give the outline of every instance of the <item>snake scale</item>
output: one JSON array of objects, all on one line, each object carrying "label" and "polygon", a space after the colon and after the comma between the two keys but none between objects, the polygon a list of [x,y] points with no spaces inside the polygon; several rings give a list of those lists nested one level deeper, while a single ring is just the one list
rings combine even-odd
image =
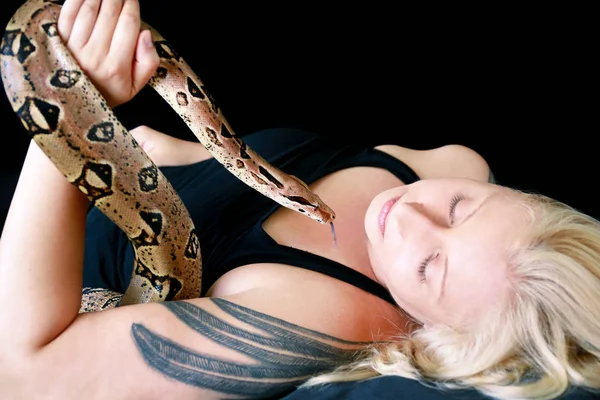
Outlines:
[{"label": "snake scale", "polygon": [[[202,260],[197,231],[187,209],[169,182],[114,114],[104,98],[82,70],[59,36],[57,26],[59,12],[64,1],[50,0],[27,0],[18,8],[6,27],[0,48],[1,74],[5,91],[13,109],[32,138],[67,179],[126,234],[134,249],[135,256],[132,279],[124,294],[97,288],[83,288],[80,312],[98,311],[122,305],[195,298],[201,294]],[[159,33],[142,20],[140,29],[149,29],[160,60],[160,65],[148,83],[179,115],[206,149],[228,170],[247,185],[285,207],[303,214],[321,223],[332,223],[335,214],[306,184],[271,165],[251,149],[235,134],[201,81],[183,59]]]}]

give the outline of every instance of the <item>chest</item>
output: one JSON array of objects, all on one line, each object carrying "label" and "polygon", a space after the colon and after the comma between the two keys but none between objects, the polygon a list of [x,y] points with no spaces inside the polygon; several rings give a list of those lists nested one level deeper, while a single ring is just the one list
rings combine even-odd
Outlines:
[{"label": "chest", "polygon": [[368,259],[364,226],[364,216],[373,198],[383,191],[403,184],[399,179],[389,172],[380,168],[368,167],[355,167],[338,171],[322,178],[310,185],[311,189],[321,197],[336,213],[334,224],[336,240],[335,244],[332,230],[330,226],[320,224],[302,215],[282,207],[270,216],[263,224],[263,228],[267,234],[280,244],[310,252],[336,261],[373,278]]},{"label": "chest", "polygon": [[[261,293],[265,290],[274,290],[296,298],[308,315],[308,321],[319,321],[320,326],[328,321],[329,329],[342,329],[344,334],[355,338],[371,337],[375,334],[380,335],[382,340],[406,322],[391,304],[354,286],[320,273],[300,268],[270,263],[258,263],[238,267],[219,278],[208,292],[208,296],[225,296],[257,290]],[[266,234],[282,245],[306,251],[338,262],[375,280],[368,257],[364,224],[365,213],[373,198],[382,191],[404,184],[398,178],[383,169],[368,167],[353,167],[330,174],[309,185],[336,213],[335,227],[337,238],[337,247],[333,242],[330,226],[320,224],[296,212],[280,207],[264,221],[262,227]]]}]

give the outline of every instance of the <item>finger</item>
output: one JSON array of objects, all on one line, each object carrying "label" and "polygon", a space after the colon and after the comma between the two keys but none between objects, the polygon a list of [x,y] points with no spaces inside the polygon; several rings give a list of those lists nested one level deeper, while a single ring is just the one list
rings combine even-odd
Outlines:
[{"label": "finger", "polygon": [[59,17],[57,23],[59,34],[64,43],[68,42],[70,36],[73,28],[74,23],[80,7],[84,0],[67,0],[63,5],[60,10]]},{"label": "finger", "polygon": [[77,14],[69,40],[69,44],[77,48],[82,48],[88,41],[95,24],[100,6],[101,0],[84,0],[79,9]]},{"label": "finger", "polygon": [[159,66],[160,60],[152,41],[150,30],[144,30],[139,35],[136,48],[135,57],[132,74],[132,83],[135,93],[139,92],[148,82]]},{"label": "finger", "polygon": [[141,21],[140,16],[140,12],[138,0],[124,0],[120,15],[114,33],[109,52],[109,56],[117,60],[121,63],[129,65],[133,62],[136,46],[140,32]]},{"label": "finger", "polygon": [[123,4],[123,0],[103,0],[100,8],[96,22],[88,42],[91,45],[103,54],[107,53],[109,51],[114,32],[120,15]]}]

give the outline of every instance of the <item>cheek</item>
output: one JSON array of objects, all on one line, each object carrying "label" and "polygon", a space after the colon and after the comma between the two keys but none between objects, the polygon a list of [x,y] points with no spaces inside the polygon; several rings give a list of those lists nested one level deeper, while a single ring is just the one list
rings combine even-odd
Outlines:
[{"label": "cheek", "polygon": [[411,263],[415,261],[409,257],[404,256],[398,251],[388,251],[381,250],[376,259],[378,274],[378,279],[384,283],[395,300],[402,309],[418,321],[433,320],[432,311],[425,292],[425,286],[421,284],[417,275],[412,275],[417,273],[417,266],[411,267]]},{"label": "cheek", "polygon": [[408,273],[407,260],[397,248],[381,245],[373,248],[371,260],[373,268],[379,280],[392,292],[404,292],[413,283]]}]

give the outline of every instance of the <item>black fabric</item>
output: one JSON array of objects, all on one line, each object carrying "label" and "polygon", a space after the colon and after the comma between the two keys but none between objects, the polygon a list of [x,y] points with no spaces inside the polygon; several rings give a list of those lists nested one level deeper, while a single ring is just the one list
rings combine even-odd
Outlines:
[{"label": "black fabric", "polygon": [[[347,382],[323,385],[305,389],[298,389],[281,399],[285,400],[485,400],[491,398],[473,390],[442,390],[426,386],[417,381],[393,376],[385,376],[359,382]],[[600,398],[600,393],[578,388],[571,388],[564,394],[557,398],[563,400],[596,400]]]},{"label": "black fabric", "polygon": [[[160,168],[188,208],[199,234],[203,264],[203,294],[220,277],[230,270],[243,265],[262,262],[282,263],[320,272],[351,284],[394,304],[393,299],[383,286],[362,274],[333,261],[313,254],[277,244],[262,228],[262,223],[280,206],[240,181],[215,160],[212,159],[187,166]],[[269,129],[244,136],[244,141],[254,150],[273,165],[309,184],[330,173],[343,169],[358,166],[372,166],[388,170],[405,183],[411,183],[419,179],[415,172],[402,162],[383,152],[368,147],[344,143],[296,129]],[[131,277],[133,262],[133,249],[124,233],[95,207],[88,214],[87,222],[84,275],[84,286],[103,287],[122,292],[126,289]]]},{"label": "black fabric", "polygon": [[[363,275],[332,261],[304,252],[278,245],[261,229],[262,222],[277,209],[278,205],[245,185],[213,159],[189,166],[161,168],[188,208],[200,233],[200,240],[204,266],[204,290],[227,271],[244,264],[254,262],[278,262],[318,271],[345,281],[390,301],[389,295],[383,287]],[[407,184],[419,178],[408,166],[384,153],[369,148],[341,144],[331,139],[319,137],[311,133],[294,129],[271,129],[244,136],[245,142],[270,162],[285,171],[310,183],[333,171],[360,165],[368,165],[387,169]],[[133,257],[132,248],[124,234],[96,208],[89,211],[87,223],[84,280],[86,286],[105,287],[123,292],[130,280]],[[420,400],[452,399],[481,400],[488,398],[473,390],[441,391],[412,380],[398,377],[382,377],[365,381],[331,384],[312,388],[295,390],[282,399],[289,400],[357,400],[370,399],[393,400],[409,399]],[[576,388],[560,398],[571,400],[599,399],[599,395]]]}]

